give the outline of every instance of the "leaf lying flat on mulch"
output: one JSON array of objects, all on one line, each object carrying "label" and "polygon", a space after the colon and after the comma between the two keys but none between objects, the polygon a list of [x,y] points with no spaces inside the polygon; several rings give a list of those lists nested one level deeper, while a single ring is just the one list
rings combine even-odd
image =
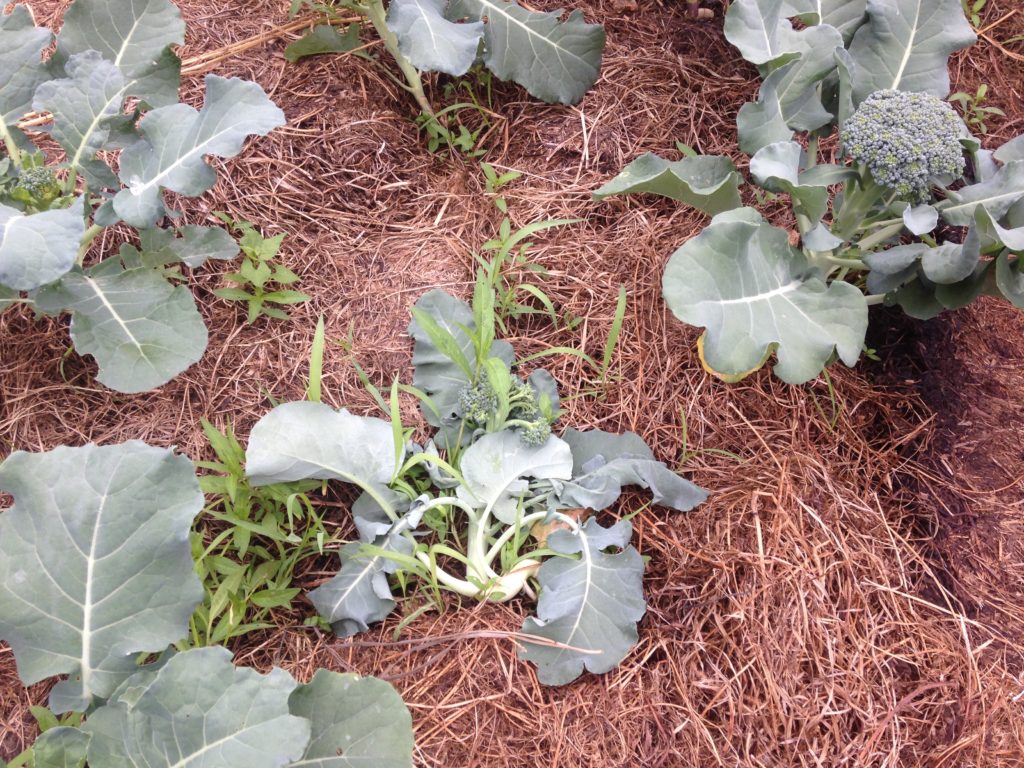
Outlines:
[{"label": "leaf lying flat on mulch", "polygon": [[[383,676],[397,685],[413,710],[420,766],[820,766],[1020,766],[1024,742],[1020,640],[1007,632],[1022,603],[1011,582],[1015,551],[995,544],[1019,534],[1020,491],[955,461],[963,433],[980,440],[984,429],[948,419],[949,399],[928,400],[926,383],[966,369],[970,407],[998,416],[1007,445],[1023,412],[1016,343],[997,354],[972,341],[994,323],[1006,324],[1002,339],[1021,338],[1019,316],[982,306],[930,323],[954,339],[938,355],[928,334],[920,336],[928,376],[896,356],[913,355],[897,326],[877,344],[887,363],[832,369],[835,403],[824,380],[794,389],[762,373],[732,387],[705,377],[693,351],[696,333],[669,318],[660,297],[660,275],[668,254],[705,223],[695,212],[648,198],[590,203],[590,192],[644,150],[670,155],[677,139],[708,153],[735,151],[735,112],[756,88],[755,75],[723,41],[719,5],[713,23],[688,23],[682,1],[650,2],[634,13],[609,0],[581,4],[589,19],[606,23],[610,38],[601,82],[577,109],[538,105],[514,87],[498,85],[488,162],[527,174],[506,192],[515,225],[553,216],[586,220],[539,237],[533,257],[552,271],[544,289],[585,322],[572,334],[539,322],[517,325],[514,343],[521,354],[579,341],[599,355],[614,313],[617,285],[626,284],[630,300],[613,382],[598,397],[572,400],[564,424],[639,431],[664,461],[677,462],[686,450],[715,449],[739,455],[701,452],[682,465],[697,483],[716,491],[708,505],[686,516],[645,508],[634,521],[638,548],[651,556],[646,582],[649,610],[636,651],[617,671],[558,689],[542,688],[505,633],[519,628],[526,605],[473,606],[420,616],[393,642],[397,617],[359,638],[343,641],[298,628],[303,615],[277,617],[286,629],[247,637],[235,648],[239,663],[285,666],[305,680],[317,666]],[[329,337],[352,344],[329,346],[324,382],[328,401],[368,414],[374,408],[348,361],[355,357],[379,384],[409,373],[408,306],[429,286],[468,290],[474,250],[492,235],[499,220],[473,161],[427,154],[410,119],[413,107],[376,69],[354,58],[320,58],[287,67],[281,40],[226,61],[217,72],[256,78],[288,113],[289,127],[249,146],[210,195],[188,205],[187,221],[207,221],[211,210],[226,210],[271,232],[288,231],[283,256],[314,299],[288,323],[245,325],[238,311],[211,296],[221,277],[204,269],[192,282],[212,336],[202,363],[157,392],[127,397],[98,388],[90,361],[62,356],[68,343],[63,321],[36,322],[22,309],[0,315],[0,451],[140,438],[205,458],[199,419],[233,420],[242,435],[276,398],[298,397],[317,314],[324,313]],[[187,56],[245,39],[285,20],[285,2],[189,1],[180,3],[190,22]],[[981,44],[957,60],[953,78],[968,88],[984,79],[1009,118],[993,122],[994,141],[1022,131],[1022,67]],[[0,757],[14,755],[35,736],[27,705],[45,700],[45,685],[23,693],[8,650],[0,650]],[[579,361],[565,356],[550,364],[564,391],[592,385]],[[998,521],[966,529],[951,498],[964,500],[978,518],[1001,506]],[[316,585],[335,564],[327,560],[305,564],[303,586]],[[1024,31],[1021,13],[992,32],[1002,40]],[[995,360],[1004,366],[998,391],[979,384]],[[1011,0],[990,0],[984,16],[992,22],[1014,7]],[[42,24],[58,4],[32,2]],[[340,498],[331,521],[350,531]],[[996,444],[977,447],[1013,469]],[[199,99],[199,77],[187,82],[189,96]],[[415,420],[415,405],[405,401],[403,416]],[[981,405],[995,396],[1005,411]],[[953,471],[938,474],[943,457]]]}]

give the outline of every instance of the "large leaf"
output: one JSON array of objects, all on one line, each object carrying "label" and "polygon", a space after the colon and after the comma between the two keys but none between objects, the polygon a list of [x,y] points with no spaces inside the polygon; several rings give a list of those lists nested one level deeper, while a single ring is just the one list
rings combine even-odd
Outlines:
[{"label": "large leaf", "polygon": [[708,365],[721,374],[735,376],[760,367],[774,348],[777,353],[776,375],[788,383],[802,383],[818,375],[835,351],[847,365],[854,365],[862,349],[867,323],[867,307],[863,296],[855,286],[838,280],[826,285],[811,269],[804,255],[789,245],[787,232],[768,225],[755,210],[744,208],[718,215],[704,231],[675,252],[666,267],[663,284],[664,296],[671,310],[683,322],[707,328],[703,352]]},{"label": "large leaf", "polygon": [[203,499],[189,459],[136,441],[114,446],[61,447],[44,454],[14,453],[0,465],[0,487],[14,497],[15,505],[0,516],[0,637],[12,646],[22,680],[28,685],[61,673],[72,677],[54,688],[50,702],[55,711],[85,711],[94,696],[106,697],[134,670],[137,653],[160,651],[186,634],[190,615],[202,597],[202,589],[193,569],[189,536],[192,520],[202,507]]},{"label": "large leaf", "polygon": [[142,392],[162,385],[199,360],[206,348],[207,331],[191,293],[185,285],[172,286],[159,272],[144,268],[121,271],[105,263],[87,272],[73,271],[38,296],[40,310],[51,312],[63,310],[72,313],[71,336],[78,353],[94,356],[99,366],[98,381],[113,389],[128,393]]},{"label": "large leaf", "polygon": [[478,48],[484,35],[484,26],[483,22],[455,23],[445,18],[444,13],[448,0],[393,0],[388,7],[387,25],[396,36],[401,53],[418,69],[426,71],[439,71],[456,77],[466,73],[476,60]]},{"label": "large leaf", "polygon": [[144,673],[136,684],[130,681],[117,698],[90,715],[81,729],[92,737],[88,749],[88,765],[106,768],[157,766],[172,768],[225,768],[232,765],[253,768],[284,768],[301,757],[310,739],[310,721],[289,713],[289,697],[296,689],[296,681],[286,672],[276,667],[264,676],[252,669],[234,667],[228,650],[218,647],[188,650],[171,658],[155,675]]},{"label": "large leaf", "polygon": [[533,96],[550,103],[574,104],[579,101],[596,81],[599,73],[605,38],[604,28],[600,25],[585,23],[581,11],[573,11],[563,21],[561,12],[531,12],[514,3],[501,0],[452,0],[447,12],[448,19],[468,18],[474,21],[486,21],[484,33],[484,64],[500,78],[521,84]]},{"label": "large leaf", "polygon": [[301,760],[293,765],[314,768],[412,768],[413,737],[411,716],[408,709],[392,686],[381,680],[319,669],[309,683],[298,687],[290,696],[289,707],[292,714],[309,720],[311,724],[311,738]]},{"label": "large leaf", "polygon": [[1001,219],[1018,200],[1024,199],[1024,160],[1015,160],[1005,164],[993,178],[981,183],[967,186],[955,191],[946,192],[949,203],[939,204],[940,212],[944,220],[956,226],[968,226],[973,223],[978,207],[982,208],[995,220]]},{"label": "large leaf", "polygon": [[203,108],[198,111],[186,104],[175,104],[150,111],[140,122],[139,129],[144,138],[123,151],[120,158],[120,179],[127,187],[114,198],[114,208],[118,215],[131,225],[139,227],[152,227],[165,213],[161,192],[164,188],[188,196],[197,196],[211,188],[216,180],[216,171],[202,159],[208,155],[230,158],[238,154],[248,135],[264,135],[285,123],[284,115],[269,99],[258,84],[238,79],[209,75],[206,79],[206,96]]},{"label": "large leaf", "polygon": [[552,435],[541,447],[525,446],[516,431],[504,430],[500,432],[486,434],[473,443],[462,455],[460,467],[465,483],[457,491],[460,497],[476,506],[491,510],[499,520],[508,524],[514,523],[517,509],[517,498],[528,489],[526,478],[568,480],[572,475],[573,460],[569,444]]},{"label": "large leaf", "polygon": [[94,50],[70,56],[65,66],[68,77],[43,83],[37,91],[32,105],[39,111],[50,111],[53,115],[52,135],[66,152],[68,164],[72,169],[82,169],[91,187],[114,187],[117,183],[116,178],[105,163],[94,159],[97,151],[103,148],[110,134],[111,123],[121,114],[121,107],[125,96],[126,84],[120,69]]},{"label": "large leaf", "polygon": [[178,102],[178,94],[180,63],[167,47],[184,43],[185,26],[177,6],[169,0],[75,0],[66,12],[58,39],[57,61],[62,62],[77,53],[96,51],[123,72],[125,94],[137,97],[154,108]]},{"label": "large leaf", "polygon": [[[458,364],[436,344],[424,327],[414,319],[407,328],[414,341],[413,363],[414,369],[414,385],[429,396],[434,408],[423,405],[422,410],[427,422],[436,427],[458,428],[457,410],[460,393],[470,383],[470,379]],[[466,302],[455,298],[440,289],[434,289],[421,296],[415,304],[416,309],[430,317],[438,328],[450,336],[454,347],[471,365],[475,359],[473,340],[469,334],[476,328],[472,310]],[[488,353],[511,365],[515,356],[511,345],[503,341],[494,341]],[[438,436],[438,441],[445,447],[446,435]]]},{"label": "large leaf", "polygon": [[631,162],[618,175],[595,192],[593,196],[596,201],[614,195],[648,192],[674,199],[712,215],[741,206],[738,189],[742,179],[731,160],[723,156],[703,156],[689,157],[676,161],[664,160],[650,152]]},{"label": "large leaf", "polygon": [[[618,665],[638,640],[636,624],[646,611],[642,590],[643,559],[629,543],[632,530],[628,521],[620,521],[606,530],[591,517],[578,531],[556,530],[548,536],[547,546],[558,552],[579,556],[575,558],[554,557],[547,560],[538,571],[540,590],[536,618],[528,618],[523,625],[523,633],[540,636],[569,647],[546,646],[525,641],[520,657],[537,664],[540,682],[552,685],[562,685],[572,681],[586,669],[595,673],[604,673]],[[615,554],[602,552],[611,546],[623,550]]]},{"label": "large leaf", "polygon": [[616,502],[625,485],[637,485],[649,489],[654,503],[680,511],[689,511],[707,499],[707,492],[673,472],[664,463],[657,461],[645,442],[633,432],[615,434],[599,430],[579,431],[569,428],[561,437],[571,447],[573,459],[572,481],[559,485],[557,496],[559,505],[565,507],[583,507],[601,511]]},{"label": "large leaf", "polygon": [[737,117],[740,148],[750,155],[769,143],[791,140],[794,130],[808,131],[817,129],[831,122],[833,115],[825,109],[817,85],[836,68],[836,51],[842,48],[843,43],[841,34],[832,27],[823,25],[810,28],[803,33],[800,50],[794,59],[768,75],[759,92],[757,101],[743,105]]},{"label": "large leaf", "polygon": [[19,290],[31,290],[50,283],[66,274],[74,267],[85,228],[83,213],[84,201],[79,199],[68,208],[45,211],[29,215],[0,203],[0,285]]},{"label": "large leaf", "polygon": [[948,94],[950,85],[947,63],[951,54],[974,43],[977,37],[964,15],[961,0],[867,0],[868,22],[857,31],[848,50],[857,65],[854,75],[854,98],[859,103],[874,91],[887,89],[929,93],[942,98]]},{"label": "large leaf", "polygon": [[377,552],[366,554],[363,543],[355,542],[343,546],[340,552],[342,566],[338,574],[308,595],[320,615],[329,622],[338,636],[347,637],[366,630],[370,624],[383,620],[396,606],[386,576],[398,569],[397,563],[382,553],[392,553],[405,556],[411,555],[414,544],[407,534],[419,526],[423,513],[414,508],[396,521],[387,531],[372,542]]},{"label": "large leaf", "polygon": [[20,4],[14,6],[9,15],[5,15],[0,7],[0,138],[7,134],[8,126],[12,126],[31,110],[33,94],[39,85],[49,79],[50,75],[42,60],[42,53],[51,42],[51,33],[47,29],[35,27],[29,6]]},{"label": "large leaf", "polygon": [[251,483],[256,486],[307,479],[341,480],[375,492],[390,482],[401,456],[396,450],[391,424],[380,419],[353,415],[344,409],[337,411],[320,402],[298,401],[279,405],[262,417],[252,429],[246,454],[246,471]]}]

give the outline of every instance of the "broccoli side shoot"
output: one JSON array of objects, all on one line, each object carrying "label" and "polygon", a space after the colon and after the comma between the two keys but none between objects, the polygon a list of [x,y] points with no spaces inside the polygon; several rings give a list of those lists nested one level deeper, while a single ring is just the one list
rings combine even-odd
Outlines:
[{"label": "broccoli side shoot", "polygon": [[963,150],[959,142],[962,135],[962,124],[956,112],[945,102],[929,94],[882,90],[871,94],[843,126],[841,138],[847,156],[868,168],[872,177],[878,184],[894,191],[899,199],[915,203],[927,202],[930,197],[930,182],[937,177],[948,176],[959,180],[965,169]]},{"label": "broccoli side shoot", "polygon": [[62,191],[59,181],[51,169],[44,167],[33,167],[23,170],[16,179],[16,183],[10,195],[12,199],[24,204],[34,210],[47,210],[52,202],[60,196]]},{"label": "broccoli side shoot", "polygon": [[551,433],[550,421],[538,402],[534,389],[527,383],[514,378],[508,394],[509,408],[507,419],[500,419],[500,400],[488,379],[484,376],[476,385],[468,386],[462,390],[459,400],[459,413],[465,421],[476,428],[491,432],[506,429],[516,429],[523,444],[532,447],[538,447],[546,442]]}]

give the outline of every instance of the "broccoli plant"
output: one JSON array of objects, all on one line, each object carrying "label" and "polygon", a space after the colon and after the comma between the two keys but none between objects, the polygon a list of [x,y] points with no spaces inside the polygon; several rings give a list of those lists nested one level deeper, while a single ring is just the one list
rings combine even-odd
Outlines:
[{"label": "broccoli plant", "polygon": [[[714,216],[706,229],[672,254],[664,274],[663,293],[670,308],[681,321],[706,328],[697,345],[706,369],[732,382],[762,367],[775,354],[774,373],[789,383],[812,380],[836,357],[852,367],[862,353],[871,304],[897,305],[916,319],[964,306],[980,295],[999,296],[1024,309],[1024,136],[989,152],[943,99],[949,92],[948,57],[976,40],[957,0],[889,0],[821,1],[735,0],[726,17],[725,34],[747,60],[757,65],[764,79],[757,100],[740,108],[737,123],[740,149],[750,155],[750,177],[761,190],[789,196],[797,229],[794,234],[768,223],[755,208],[742,207],[738,190],[742,179],[729,158],[696,156],[673,162],[645,154],[594,194],[597,199],[628,192],[651,192],[672,197]],[[835,157],[822,157],[821,141],[838,134]],[[804,27],[796,30],[790,17],[797,17]]]},{"label": "broccoli plant", "polygon": [[48,728],[32,747],[8,765],[61,766],[246,766],[273,768],[290,765],[334,766],[360,763],[411,767],[412,735],[410,714],[393,688],[381,680],[319,670],[310,682],[300,686],[286,671],[276,668],[265,674],[233,666],[230,652],[217,646],[175,653],[168,646],[186,636],[190,617],[204,595],[190,552],[189,529],[204,503],[191,461],[169,450],[134,441],[110,446],[60,447],[46,453],[15,452],[0,464],[0,488],[14,496],[15,505],[0,514],[0,638],[11,646],[22,682],[28,685],[59,675],[67,676],[50,691],[50,709],[55,713],[85,713],[63,721],[82,723]]},{"label": "broccoli plant", "polygon": [[[399,68],[405,81],[403,85],[426,116],[435,115],[424,92],[421,73],[435,71],[458,77],[466,74],[479,59],[499,79],[513,81],[523,86],[531,95],[549,103],[576,104],[598,78],[605,39],[603,26],[584,22],[582,12],[574,11],[562,20],[562,11],[546,12],[531,11],[509,0],[391,0],[386,9],[383,0],[337,0],[329,7],[354,12],[367,17]],[[351,49],[350,32],[338,33],[320,25],[290,48],[293,60],[306,55]],[[322,9],[320,3],[308,3]]]},{"label": "broccoli plant", "polygon": [[[52,56],[42,58],[54,38],[50,31],[36,26],[27,5],[17,5],[0,19],[0,176],[0,310],[21,301],[42,314],[71,313],[71,339],[80,353],[93,355],[99,366],[98,381],[121,392],[138,392],[162,385],[200,358],[206,346],[207,332],[189,290],[165,280],[164,268],[171,264],[197,268],[209,259],[233,259],[239,248],[223,229],[195,226],[160,226],[173,214],[164,207],[163,190],[196,197],[212,187],[218,176],[203,156],[235,157],[249,135],[263,135],[284,123],[284,116],[257,84],[233,78],[206,77],[205,103],[199,111],[178,101],[180,62],[171,49],[184,41],[184,22],[171,0],[76,0],[67,10]],[[122,223],[137,229],[140,247],[124,244],[117,255],[86,266],[88,248],[105,229]],[[28,138],[45,132],[59,147],[64,156],[49,164]]]},{"label": "broccoli plant", "polygon": [[[636,624],[646,611],[641,584],[644,560],[631,544],[631,524],[623,518],[604,528],[590,512],[611,509],[627,484],[648,488],[655,503],[684,512],[703,502],[708,494],[661,463],[637,434],[567,429],[558,437],[550,431],[559,414],[558,390],[552,376],[542,368],[521,380],[511,345],[495,338],[494,291],[480,274],[471,306],[437,289],[418,299],[409,331],[414,340],[413,386],[393,384],[388,420],[354,414],[311,401],[284,403],[266,414],[251,431],[245,467],[252,485],[312,479],[342,481],[363,491],[351,507],[360,540],[342,546],[340,572],[308,595],[320,614],[343,637],[362,631],[396,609],[392,584],[406,585],[415,576],[430,585],[478,600],[502,602],[539,593],[536,616],[525,620],[522,657],[536,663],[541,682],[564,685],[587,669],[598,674],[614,668],[637,641]],[[419,398],[425,420],[436,431],[425,443],[417,443],[399,418],[398,394],[401,389]]]}]

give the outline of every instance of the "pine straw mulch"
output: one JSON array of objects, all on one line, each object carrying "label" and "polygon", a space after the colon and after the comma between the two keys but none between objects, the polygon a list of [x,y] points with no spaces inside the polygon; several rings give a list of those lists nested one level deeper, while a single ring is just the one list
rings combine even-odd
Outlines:
[{"label": "pine straw mulch", "polygon": [[[584,323],[572,333],[543,322],[520,323],[512,340],[521,355],[559,344],[580,345],[599,355],[610,324],[618,284],[626,285],[630,304],[611,382],[595,396],[569,400],[564,424],[638,431],[665,458],[715,493],[706,505],[687,516],[644,508],[634,520],[637,546],[651,558],[645,582],[649,606],[637,648],[616,671],[559,688],[540,687],[530,666],[516,661],[513,637],[529,605],[463,607],[419,617],[393,641],[398,616],[358,638],[343,641],[298,628],[302,615],[278,615],[283,630],[248,637],[234,648],[239,663],[283,666],[304,680],[319,666],[382,676],[395,684],[414,713],[418,766],[1020,766],[1024,760],[1021,440],[1023,323],[1018,313],[991,302],[919,325],[878,310],[874,342],[885,362],[832,368],[831,379],[791,388],[762,372],[735,386],[704,376],[693,351],[696,332],[671,319],[660,298],[660,276],[667,254],[704,225],[703,217],[663,200],[633,199],[591,204],[590,192],[643,150],[671,154],[676,139],[710,153],[734,153],[736,110],[756,89],[755,77],[722,38],[720,6],[712,23],[688,23],[682,2],[646,3],[639,13],[622,0],[580,3],[610,33],[602,80],[577,109],[539,105],[511,86],[498,85],[488,162],[526,172],[506,193],[515,225],[553,216],[584,220],[541,236],[531,258],[551,270],[543,288]],[[219,269],[203,269],[191,281],[211,333],[210,346],[202,362],[157,392],[125,397],[94,385],[92,362],[70,355],[65,320],[36,321],[23,309],[0,316],[0,452],[139,438],[206,458],[198,418],[234,422],[242,435],[270,407],[266,396],[300,398],[315,317],[324,313],[330,339],[325,376],[326,399],[368,413],[374,409],[349,363],[356,359],[379,384],[409,373],[408,306],[432,285],[467,293],[474,249],[491,237],[499,220],[472,160],[427,154],[409,118],[413,107],[376,68],[353,57],[325,57],[288,67],[276,40],[218,65],[216,72],[256,78],[288,114],[289,126],[249,146],[209,195],[186,205],[188,221],[210,221],[209,211],[226,210],[271,232],[288,231],[283,256],[315,299],[287,321],[244,325],[240,311],[212,297]],[[243,40],[285,21],[284,2],[182,2],[190,27],[185,57]],[[954,81],[967,88],[985,80],[1010,117],[991,121],[994,141],[1022,132],[1022,63],[984,42],[956,60]],[[0,651],[0,756],[16,755],[35,735],[26,706],[45,701],[46,685],[23,691],[8,649]],[[999,21],[1016,3],[990,0],[984,12],[995,40],[1024,32],[1024,12]],[[593,386],[592,373],[570,356],[549,364],[565,393]],[[329,576],[334,561],[310,562],[300,581],[308,587]],[[42,23],[61,10],[52,3],[32,3]],[[187,99],[200,101],[201,78],[186,81]],[[405,402],[404,418],[416,420],[415,404]],[[331,522],[350,532],[343,512]]]}]

